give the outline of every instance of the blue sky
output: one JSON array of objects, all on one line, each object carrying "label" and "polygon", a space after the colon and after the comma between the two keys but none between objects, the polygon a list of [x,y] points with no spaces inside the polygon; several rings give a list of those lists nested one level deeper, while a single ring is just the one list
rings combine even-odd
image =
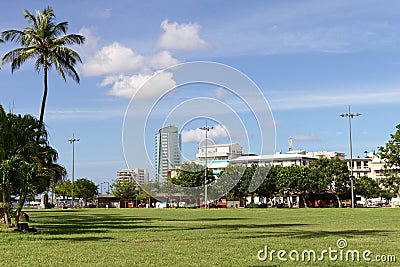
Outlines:
[{"label": "blue sky", "polygon": [[[46,108],[45,122],[49,130],[51,143],[59,152],[61,163],[71,170],[72,149],[67,140],[74,134],[81,140],[76,145],[76,177],[86,177],[98,183],[114,179],[118,170],[126,167],[122,138],[125,113],[134,94],[145,80],[161,70],[175,64],[199,60],[213,61],[231,66],[246,75],[260,88],[271,108],[276,128],[276,151],[287,151],[289,137],[294,137],[294,149],[341,151],[348,153],[348,121],[339,117],[351,105],[352,111],[362,113],[353,122],[354,156],[362,156],[364,151],[371,151],[384,144],[399,122],[400,106],[400,3],[396,1],[338,1],[198,1],[75,1],[66,3],[62,1],[17,1],[2,3],[3,12],[0,22],[0,30],[23,29],[26,25],[22,9],[33,11],[50,5],[54,8],[58,21],[69,21],[69,33],[82,33],[88,38],[84,46],[75,48],[82,56],[84,64],[77,67],[81,77],[79,86],[70,79],[66,83],[53,71],[49,77],[50,90]],[[33,64],[29,63],[11,74],[9,66],[2,66],[0,73],[0,104],[16,113],[30,113],[38,116],[42,94],[42,75],[33,71]],[[216,86],[196,84],[171,92],[158,103],[154,97],[160,94],[156,86],[144,94],[143,101],[175,106],[186,99],[202,96],[228,103],[234,103],[228,92]],[[184,156],[189,159],[193,158],[200,138],[196,129],[204,124],[205,108],[193,105],[190,110],[193,120],[184,124],[185,140],[183,147]],[[149,133],[167,121],[163,116],[154,117],[147,129],[142,123],[144,114],[137,110],[139,132],[146,128],[146,141],[133,134],[131,140],[139,146],[145,143],[151,161],[154,133]],[[245,138],[234,129],[216,128],[213,137],[216,142],[236,141],[245,142]],[[251,121],[245,131],[252,146],[260,146],[256,126]],[[147,156],[139,154],[132,159],[129,167],[149,167]],[[223,116],[211,121],[211,125],[227,126]],[[0,51],[1,55],[13,48],[15,44],[1,44]],[[164,77],[163,84],[174,83],[173,77]],[[243,115],[242,120],[252,119]]]}]

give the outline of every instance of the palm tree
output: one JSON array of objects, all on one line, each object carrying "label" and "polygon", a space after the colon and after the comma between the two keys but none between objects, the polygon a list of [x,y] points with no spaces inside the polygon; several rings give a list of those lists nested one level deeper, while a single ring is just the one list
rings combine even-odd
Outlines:
[{"label": "palm tree", "polygon": [[64,167],[56,163],[58,156],[57,151],[49,145],[48,138],[48,134],[44,126],[40,124],[39,120],[30,115],[17,115],[10,113],[6,114],[0,105],[0,188],[3,197],[2,202],[7,204],[10,198],[11,193],[19,197],[16,208],[15,219],[15,225],[18,226],[20,216],[22,208],[27,196],[39,194],[47,190],[50,186],[52,182],[58,182],[65,177],[66,171]]},{"label": "palm tree", "polygon": [[24,17],[30,25],[23,30],[7,30],[2,32],[2,38],[6,41],[10,41],[18,43],[21,47],[15,49],[5,54],[2,59],[2,64],[11,63],[11,68],[12,72],[18,69],[29,59],[35,59],[35,70],[39,72],[43,70],[44,91],[43,94],[39,121],[42,126],[48,90],[48,72],[53,66],[66,82],[66,74],[78,83],[80,79],[78,74],[74,67],[78,62],[83,63],[77,52],[68,47],[75,44],[81,45],[85,40],[84,36],[76,34],[66,34],[68,27],[68,22],[63,22],[56,24],[54,11],[51,7],[47,7],[41,12],[36,9],[36,14],[32,14],[28,11],[24,9]]}]

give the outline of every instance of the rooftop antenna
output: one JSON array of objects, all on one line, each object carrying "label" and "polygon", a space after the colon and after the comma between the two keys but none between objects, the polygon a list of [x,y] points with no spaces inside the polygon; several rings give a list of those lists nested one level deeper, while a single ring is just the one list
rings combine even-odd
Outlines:
[{"label": "rooftop antenna", "polygon": [[293,150],[293,139],[294,138],[290,137],[288,143],[288,148],[289,152]]}]

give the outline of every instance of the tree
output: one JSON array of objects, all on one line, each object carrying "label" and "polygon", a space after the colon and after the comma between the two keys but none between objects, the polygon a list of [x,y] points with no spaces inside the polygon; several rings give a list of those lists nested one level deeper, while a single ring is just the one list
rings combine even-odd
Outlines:
[{"label": "tree", "polygon": [[29,25],[23,30],[7,30],[2,32],[2,38],[6,41],[10,41],[18,43],[21,47],[12,50],[5,54],[2,59],[2,64],[11,63],[11,68],[12,72],[20,68],[28,59],[35,59],[35,70],[39,72],[43,70],[43,78],[44,88],[40,113],[40,117],[39,121],[41,126],[43,122],[48,89],[48,70],[50,70],[53,66],[66,82],[66,76],[69,76],[79,84],[80,79],[78,74],[74,67],[78,62],[83,63],[77,52],[68,47],[75,44],[81,45],[86,40],[82,35],[74,34],[66,34],[68,27],[68,22],[56,23],[56,18],[52,7],[47,7],[41,12],[37,9],[35,15],[24,9],[24,17],[27,21]]},{"label": "tree", "polygon": [[337,199],[340,208],[342,205],[342,199],[349,196],[350,192],[350,180],[349,171],[347,166],[345,162],[337,158],[331,159],[321,158],[309,164],[312,169],[312,175],[314,179],[316,179],[317,186],[322,190],[335,196]]},{"label": "tree", "polygon": [[84,206],[86,207],[89,200],[93,200],[97,194],[98,190],[97,186],[91,181],[85,178],[82,178],[75,181],[74,185],[74,189],[78,198],[82,198],[84,202]]},{"label": "tree", "polygon": [[[200,196],[203,192],[202,186],[206,183],[208,185],[215,180],[212,170],[207,168],[207,179],[205,179],[205,173],[204,166],[197,164],[193,162],[184,162],[177,171],[177,175],[169,180],[170,182],[175,185],[182,187],[183,188],[176,187],[170,184],[166,183],[162,185],[160,189],[160,193],[165,193],[170,199],[173,194],[185,194],[191,197],[191,201],[196,202],[199,200]],[[212,195],[211,192],[208,192],[208,200],[212,199]]]},{"label": "tree", "polygon": [[380,192],[380,196],[387,200],[389,202],[390,202],[392,198],[398,197],[398,196],[400,192],[400,177],[398,177],[393,175],[386,178],[382,178],[380,181],[380,186],[381,190]]},{"label": "tree", "polygon": [[249,187],[257,166],[253,165],[249,167],[241,164],[236,164],[238,165],[229,166],[222,172],[220,174],[218,179],[225,178],[233,177],[233,181],[236,181],[236,183],[233,187],[227,194],[227,199],[232,200],[239,200],[244,198],[249,195],[254,196],[255,192],[249,193]]},{"label": "tree", "polygon": [[112,186],[112,194],[117,197],[121,199],[132,199],[133,202],[134,197],[138,195],[138,191],[135,182],[127,180],[123,180],[115,183]]},{"label": "tree", "polygon": [[2,219],[3,217],[6,224],[8,228],[9,225],[9,218],[8,216],[10,211],[11,205],[11,196],[13,184],[12,183],[11,177],[17,177],[18,173],[19,160],[17,156],[13,156],[11,159],[3,160],[0,164],[0,174],[1,178],[0,183],[0,191],[2,196],[1,198],[0,213]]},{"label": "tree", "polygon": [[210,196],[215,199],[225,195],[228,200],[235,200],[239,198],[238,188],[240,188],[236,185],[240,182],[247,167],[243,164],[236,164],[232,165],[228,165],[224,170],[220,172],[217,179],[213,182],[213,186],[210,188],[209,193]]},{"label": "tree", "polygon": [[290,166],[284,167],[281,169],[287,169],[288,175],[287,180],[291,187],[291,194],[297,194],[300,198],[302,196],[305,207],[307,207],[307,202],[309,195],[315,193],[319,191],[318,181],[312,176],[312,170],[307,166],[292,165]]},{"label": "tree", "polygon": [[56,186],[64,181],[64,180],[67,176],[67,172],[64,166],[59,164],[55,164],[52,164],[50,168],[46,169],[51,179],[50,182],[50,186],[52,194],[52,202],[54,202],[54,195],[56,192]]},{"label": "tree", "polygon": [[[204,166],[197,164],[193,162],[184,162],[177,171],[177,175],[175,177],[171,178],[171,182],[176,185],[178,185],[184,187],[196,187],[204,185],[205,179],[205,177]],[[207,172],[207,181],[209,182],[214,179],[213,178],[212,170],[208,169]]]},{"label": "tree", "polygon": [[277,187],[280,193],[286,196],[290,197],[289,203],[289,207],[292,207],[292,201],[291,197],[294,195],[299,195],[303,197],[305,205],[307,201],[307,196],[313,191],[312,184],[312,179],[310,179],[310,170],[307,166],[291,165],[289,166],[282,167],[278,173]]},{"label": "tree", "polygon": [[64,198],[69,198],[67,197],[71,196],[72,189],[72,185],[71,181],[67,180],[59,183],[55,186],[55,194]]},{"label": "tree", "polygon": [[[273,198],[278,190],[277,187],[277,183],[278,175],[280,171],[283,167],[279,165],[274,165],[270,166],[260,166],[258,167],[264,169],[269,169],[264,180],[261,185],[257,188],[256,193],[259,196],[268,198],[270,200]],[[266,172],[266,170],[262,170],[261,172]]]},{"label": "tree", "polygon": [[396,126],[397,130],[394,134],[390,134],[390,140],[387,141],[384,147],[379,147],[379,151],[378,156],[385,161],[386,165],[387,166],[385,167],[397,169],[395,168],[400,168],[400,124]]},{"label": "tree", "polygon": [[355,185],[354,183],[355,189],[355,194],[363,197],[366,199],[379,197],[380,193],[380,190],[379,185],[377,181],[371,178],[366,176],[362,176],[357,179],[355,179]]},{"label": "tree", "polygon": [[56,166],[61,168],[63,167],[57,164],[58,154],[56,150],[49,145],[48,140],[48,134],[46,130],[35,117],[28,115],[17,115],[10,113],[0,115],[0,164],[8,160],[14,160],[16,165],[12,175],[8,175],[7,179],[10,181],[12,190],[11,194],[18,197],[15,214],[15,225],[18,226],[20,216],[23,205],[28,196],[39,194],[47,190],[50,186],[51,176],[50,174]]}]

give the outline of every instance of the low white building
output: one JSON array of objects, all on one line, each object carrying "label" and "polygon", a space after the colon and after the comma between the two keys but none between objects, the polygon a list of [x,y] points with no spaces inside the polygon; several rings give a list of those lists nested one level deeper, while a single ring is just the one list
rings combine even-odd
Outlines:
[{"label": "low white building", "polygon": [[222,144],[216,145],[218,144],[207,145],[207,152],[206,150],[206,146],[200,146],[198,152],[196,156],[198,160],[196,163],[201,165],[205,165],[206,159],[207,157],[207,168],[212,169],[214,174],[218,174],[227,167],[230,161],[239,157],[242,156],[242,148],[239,144],[235,143],[233,144]]},{"label": "low white building", "polygon": [[307,156],[306,154],[288,153],[283,154],[278,152],[279,153],[267,155],[257,155],[241,156],[237,158],[230,161],[230,164],[244,164],[248,166],[254,165],[277,165],[288,166],[292,165],[307,166],[313,161],[317,160],[319,158]]}]

